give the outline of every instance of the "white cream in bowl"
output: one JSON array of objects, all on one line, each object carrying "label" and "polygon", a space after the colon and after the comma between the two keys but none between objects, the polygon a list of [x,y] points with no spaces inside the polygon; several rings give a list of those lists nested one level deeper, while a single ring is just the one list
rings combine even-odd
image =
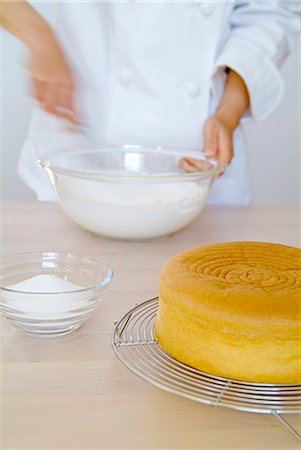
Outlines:
[{"label": "white cream in bowl", "polygon": [[87,179],[73,178],[66,176],[62,176],[60,181],[56,188],[61,206],[68,216],[84,228],[95,233],[117,239],[145,239],[156,238],[170,234],[183,228],[197,217],[206,204],[209,188],[206,184],[195,182],[186,183],[136,184],[105,183],[93,181]]},{"label": "white cream in bowl", "polygon": [[[55,152],[45,156],[40,165],[45,168],[56,191],[59,203],[68,216],[83,228],[100,235],[116,239],[139,240],[158,238],[178,231],[193,221],[199,214],[206,204],[209,192],[215,177],[225,169],[224,165],[207,159],[201,152],[182,153],[178,151],[150,147],[128,146],[102,148],[91,150],[68,150]],[[192,173],[186,173],[178,162],[184,155],[202,160],[208,169]]]}]

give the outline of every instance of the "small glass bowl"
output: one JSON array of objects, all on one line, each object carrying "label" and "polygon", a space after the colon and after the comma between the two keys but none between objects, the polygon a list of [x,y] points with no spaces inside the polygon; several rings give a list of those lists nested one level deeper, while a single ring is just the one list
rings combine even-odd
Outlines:
[{"label": "small glass bowl", "polygon": [[[0,311],[6,321],[25,333],[30,335],[51,336],[65,335],[76,330],[90,317],[102,298],[105,291],[113,276],[112,268],[108,264],[95,259],[68,253],[44,252],[18,254],[0,258]],[[75,289],[69,290],[63,289],[57,292],[42,289],[22,290],[14,289],[9,287],[39,275],[52,275],[75,285]]]}]

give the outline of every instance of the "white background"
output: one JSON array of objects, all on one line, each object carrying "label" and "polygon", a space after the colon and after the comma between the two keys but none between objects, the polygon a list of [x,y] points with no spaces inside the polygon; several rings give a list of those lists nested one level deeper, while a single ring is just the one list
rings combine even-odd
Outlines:
[{"label": "white background", "polygon": [[[253,203],[259,205],[300,205],[301,193],[300,173],[301,169],[300,155],[301,127],[300,103],[301,99],[301,75],[300,64],[301,36],[293,52],[289,57],[282,70],[286,88],[285,95],[277,109],[269,118],[262,122],[245,125],[247,136],[252,181]],[[1,101],[2,110],[1,129],[2,156],[1,161],[1,178],[2,196],[4,200],[34,200],[35,196],[24,184],[16,174],[18,157],[27,132],[33,103],[28,94],[30,87],[26,76],[25,63],[25,58],[22,46],[16,39],[3,31],[1,42],[2,48]]]}]

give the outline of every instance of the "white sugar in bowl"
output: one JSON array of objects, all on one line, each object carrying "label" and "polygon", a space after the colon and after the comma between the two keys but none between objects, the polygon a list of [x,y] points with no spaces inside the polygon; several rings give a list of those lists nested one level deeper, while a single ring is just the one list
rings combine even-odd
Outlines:
[{"label": "white sugar in bowl", "polygon": [[0,258],[0,312],[6,321],[26,334],[42,336],[55,336],[64,335],[74,331],[90,318],[102,299],[107,287],[111,281],[113,274],[112,268],[104,262],[93,258],[68,253],[46,252],[35,252],[7,256]]}]

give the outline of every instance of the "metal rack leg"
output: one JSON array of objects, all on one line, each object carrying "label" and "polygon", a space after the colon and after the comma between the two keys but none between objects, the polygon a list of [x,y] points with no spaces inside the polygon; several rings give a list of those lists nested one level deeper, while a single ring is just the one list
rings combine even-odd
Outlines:
[{"label": "metal rack leg", "polygon": [[286,419],[276,412],[273,412],[273,414],[281,424],[285,426],[290,433],[293,434],[296,439],[300,442],[301,442],[301,435],[288,423]]}]

